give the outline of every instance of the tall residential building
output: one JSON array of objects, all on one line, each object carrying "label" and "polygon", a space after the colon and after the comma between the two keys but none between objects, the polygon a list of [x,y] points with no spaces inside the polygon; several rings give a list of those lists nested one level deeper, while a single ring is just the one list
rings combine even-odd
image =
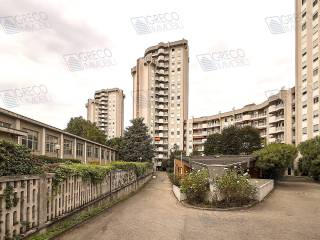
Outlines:
[{"label": "tall residential building", "polygon": [[145,124],[149,127],[149,132],[153,139],[156,149],[156,154],[155,161],[160,162],[164,159],[168,159],[170,150],[176,144],[181,151],[183,149],[184,137],[184,122],[188,117],[188,90],[189,68],[189,52],[187,39],[178,41],[165,43],[159,43],[158,45],[147,48],[145,52],[144,57],[137,59],[137,64],[131,71],[133,78],[133,118],[143,117]]},{"label": "tall residential building", "polygon": [[240,109],[235,109],[231,111],[210,116],[188,119],[185,124],[186,135],[185,148],[188,155],[192,154],[192,151],[203,152],[204,150],[204,144],[210,134],[219,133],[226,127],[233,125],[239,126],[240,127],[249,125],[258,129],[263,140],[266,143],[280,142],[289,144],[294,142],[294,134],[293,130],[294,116],[294,107],[293,103],[294,95],[294,88],[287,90],[282,90],[277,94],[270,97],[267,100],[260,104],[249,104]]},{"label": "tall residential building", "polygon": [[296,0],[296,91],[295,95],[296,123],[296,144],[319,135],[319,57],[319,16],[320,5],[318,0]]},{"label": "tall residential building", "polygon": [[122,90],[117,88],[110,89],[103,89],[95,92],[94,99],[89,99],[86,105],[87,111],[87,119],[91,122],[96,124],[98,128],[102,130],[106,135],[108,139],[122,136],[124,129],[124,100],[125,96]]}]

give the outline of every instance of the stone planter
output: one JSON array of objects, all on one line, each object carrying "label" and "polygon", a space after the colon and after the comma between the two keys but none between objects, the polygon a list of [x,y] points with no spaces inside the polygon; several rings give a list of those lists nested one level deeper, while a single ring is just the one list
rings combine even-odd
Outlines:
[{"label": "stone planter", "polygon": [[183,201],[187,199],[186,194],[182,193],[179,187],[175,185],[172,185],[172,190],[175,196],[179,202]]}]

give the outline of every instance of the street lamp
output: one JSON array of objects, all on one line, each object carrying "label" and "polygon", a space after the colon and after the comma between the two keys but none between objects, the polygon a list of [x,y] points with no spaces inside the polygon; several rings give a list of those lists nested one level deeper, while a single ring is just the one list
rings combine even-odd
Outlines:
[{"label": "street lamp", "polygon": [[60,149],[60,145],[58,144],[56,144],[54,148],[57,154],[57,158],[59,158],[58,155]]}]

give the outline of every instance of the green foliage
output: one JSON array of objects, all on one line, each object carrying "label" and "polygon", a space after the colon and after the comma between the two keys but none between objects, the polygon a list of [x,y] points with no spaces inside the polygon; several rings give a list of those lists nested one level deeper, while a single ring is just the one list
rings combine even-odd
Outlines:
[{"label": "green foliage", "polygon": [[63,159],[55,157],[51,157],[43,155],[34,155],[31,157],[35,160],[34,161],[41,165],[46,164],[64,163],[81,163],[81,160],[75,159],[63,158]]},{"label": "green foliage", "polygon": [[165,162],[163,163],[165,164],[164,166],[167,171],[167,172],[172,173],[174,172],[174,159],[176,158],[180,159],[182,153],[182,156],[186,156],[186,155],[185,151],[183,151],[179,150],[179,148],[177,144],[174,144],[173,148],[171,149],[170,150],[170,154],[169,159]]},{"label": "green foliage", "polygon": [[71,118],[65,130],[66,131],[73,134],[99,143],[104,144],[106,143],[106,137],[104,133],[93,123],[80,117],[74,117],[76,118]]},{"label": "green foliage", "polygon": [[113,168],[111,169],[126,170],[134,170],[135,173],[137,177],[138,177],[142,176],[146,174],[147,170],[152,168],[152,164],[149,162],[121,162],[117,161],[115,162],[111,162],[110,165]]},{"label": "green foliage", "polygon": [[209,136],[207,140],[204,145],[204,153],[207,155],[215,155],[219,154],[232,155],[247,154],[251,154],[255,151],[261,149],[261,139],[260,134],[258,130],[250,126],[241,127],[241,128],[235,126],[231,126],[223,129],[221,134],[219,133],[215,133]]},{"label": "green foliage", "polygon": [[145,162],[150,162],[154,156],[154,145],[152,144],[152,140],[148,133],[148,129],[144,123],[142,118],[132,119],[131,122],[133,124],[126,129],[124,134],[122,147],[119,151],[119,155],[122,156],[124,161],[133,162],[138,162],[136,161]]},{"label": "green foliage", "polygon": [[240,129],[240,135],[241,141],[242,143],[240,152],[246,154],[252,154],[253,152],[258,150],[261,149],[261,145],[262,141],[261,139],[259,130],[250,126],[245,126]]},{"label": "green foliage", "polygon": [[222,199],[216,203],[218,206],[225,207],[235,207],[242,206],[249,203],[254,199],[256,192],[256,187],[250,184],[248,179],[249,175],[240,173],[234,170],[227,170],[225,174],[215,179],[215,185],[218,192]]},{"label": "green foliage", "polygon": [[172,184],[177,186],[179,187],[181,186],[181,182],[182,180],[181,176],[177,175],[176,175],[173,173],[168,173],[169,179]]},{"label": "green foliage", "polygon": [[23,175],[38,174],[42,172],[41,169],[33,159],[31,155],[30,150],[24,146],[5,141],[0,141],[0,176]]},{"label": "green foliage", "polygon": [[209,192],[209,175],[207,170],[199,170],[197,171],[193,171],[187,175],[182,179],[181,186],[181,191],[186,194],[188,202],[201,203],[205,201],[205,197],[208,190]]},{"label": "green foliage", "polygon": [[94,183],[92,184],[101,183],[109,172],[113,169],[112,166],[108,165],[101,165],[79,164],[61,164],[53,168],[52,168],[50,172],[55,174],[54,178],[53,179],[53,189],[56,190],[57,186],[62,182],[68,178],[68,177],[75,176],[81,177],[83,181]]},{"label": "green foliage", "polygon": [[222,154],[223,150],[222,134],[218,133],[214,133],[214,134],[209,135],[206,142],[204,144],[204,154],[207,155],[215,155]]},{"label": "green foliage", "polygon": [[319,180],[320,176],[320,166],[319,162],[320,156],[320,137],[318,136],[314,138],[306,141],[299,144],[298,148],[302,156],[302,157],[299,161],[298,167],[302,175],[307,175],[312,176],[315,180]]},{"label": "green foliage", "polygon": [[11,209],[12,207],[16,207],[18,203],[19,199],[18,200],[17,195],[14,191],[13,187],[9,184],[7,184],[6,188],[5,188],[3,193],[5,198],[5,205],[6,209]]},{"label": "green foliage", "polygon": [[263,177],[272,178],[276,179],[282,177],[286,169],[293,164],[293,162],[297,155],[297,149],[293,145],[274,143],[268,145],[260,150],[255,152],[257,159],[256,166],[263,170]]}]

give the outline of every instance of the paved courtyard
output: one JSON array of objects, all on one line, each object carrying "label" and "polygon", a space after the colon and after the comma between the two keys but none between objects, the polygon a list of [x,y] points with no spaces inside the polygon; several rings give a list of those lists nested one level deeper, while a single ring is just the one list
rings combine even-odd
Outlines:
[{"label": "paved courtyard", "polygon": [[153,180],[138,193],[129,199],[113,207],[84,225],[69,232],[59,239],[68,240],[103,240],[117,240],[121,239],[138,240],[161,239],[165,240],[184,239],[192,239],[203,240],[207,239],[222,240],[261,240],[270,239],[281,240],[285,239],[292,240],[320,240],[320,184],[301,182],[282,182],[278,184],[275,191],[262,203],[248,210],[223,212],[198,210],[182,207],[172,194],[169,181],[165,173],[158,173],[157,178]]}]

